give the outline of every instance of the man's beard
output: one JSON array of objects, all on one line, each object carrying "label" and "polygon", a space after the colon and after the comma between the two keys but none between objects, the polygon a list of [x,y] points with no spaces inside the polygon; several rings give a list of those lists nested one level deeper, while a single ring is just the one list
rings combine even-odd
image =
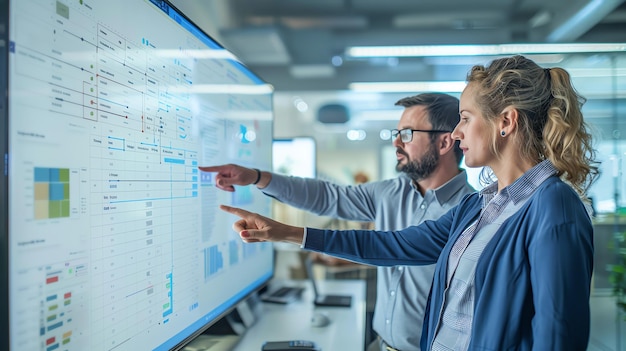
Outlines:
[{"label": "man's beard", "polygon": [[399,160],[396,169],[398,172],[402,172],[406,174],[414,181],[419,181],[426,178],[431,175],[438,165],[439,155],[433,143],[431,143],[426,153],[418,160],[409,161],[409,156],[402,150],[398,148],[397,152],[405,156],[408,160],[407,164],[401,164]]}]

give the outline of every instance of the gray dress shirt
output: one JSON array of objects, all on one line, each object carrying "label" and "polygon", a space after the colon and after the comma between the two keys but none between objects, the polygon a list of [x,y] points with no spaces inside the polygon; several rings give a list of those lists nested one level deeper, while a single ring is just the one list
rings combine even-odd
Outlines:
[{"label": "gray dress shirt", "polygon": [[[408,177],[401,175],[397,178],[351,186],[341,186],[319,180],[285,176],[274,174],[269,185],[261,191],[287,204],[320,215],[336,217],[347,220],[374,222],[377,230],[389,231],[402,229],[429,220],[436,219],[458,203],[463,196],[474,191],[467,181],[467,173],[463,171],[448,182],[437,189],[429,190],[422,196]],[[412,266],[378,267],[377,276],[377,296],[373,320],[373,327],[377,334],[390,346],[403,351],[420,350],[419,346],[426,303],[434,272],[434,265]]]}]

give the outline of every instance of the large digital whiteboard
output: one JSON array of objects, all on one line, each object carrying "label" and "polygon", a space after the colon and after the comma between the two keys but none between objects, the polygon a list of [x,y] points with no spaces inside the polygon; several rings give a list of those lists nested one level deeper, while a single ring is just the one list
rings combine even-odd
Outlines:
[{"label": "large digital whiteboard", "polygon": [[199,172],[197,166],[232,162],[268,170],[272,164],[272,88],[165,1],[125,0],[10,0],[8,23],[8,145],[9,163],[8,176],[9,326],[10,350],[130,350],[173,349],[215,320],[245,296],[265,283],[273,274],[272,244],[244,245],[231,228],[233,218],[218,210],[218,204],[229,204],[269,214],[271,201],[260,193],[243,187],[233,194],[215,190],[213,174]]}]

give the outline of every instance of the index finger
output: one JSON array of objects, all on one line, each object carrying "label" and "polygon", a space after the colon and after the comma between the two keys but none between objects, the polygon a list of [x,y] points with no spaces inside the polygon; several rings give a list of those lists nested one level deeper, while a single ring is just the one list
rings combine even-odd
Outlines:
[{"label": "index finger", "polygon": [[226,212],[233,214],[242,218],[246,218],[245,217],[250,215],[252,213],[247,211],[240,208],[233,207],[225,205],[220,205],[220,209],[221,209]]},{"label": "index finger", "polygon": [[198,168],[202,171],[207,172],[218,172],[225,166],[199,166]]}]

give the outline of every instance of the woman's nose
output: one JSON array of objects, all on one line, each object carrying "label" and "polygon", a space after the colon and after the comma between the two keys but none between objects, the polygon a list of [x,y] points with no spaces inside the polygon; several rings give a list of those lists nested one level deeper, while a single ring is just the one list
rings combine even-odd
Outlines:
[{"label": "woman's nose", "polygon": [[462,135],[462,134],[458,129],[458,124],[457,127],[455,127],[451,134],[451,137],[456,140],[460,140]]}]

